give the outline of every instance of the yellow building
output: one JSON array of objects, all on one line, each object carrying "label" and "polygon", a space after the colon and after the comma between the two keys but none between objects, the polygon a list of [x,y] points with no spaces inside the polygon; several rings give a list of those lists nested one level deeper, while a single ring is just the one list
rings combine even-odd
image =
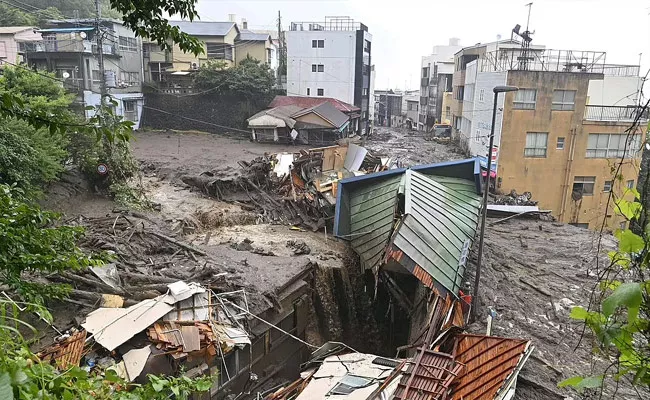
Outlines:
[{"label": "yellow building", "polygon": [[[608,201],[612,191],[617,196],[623,195],[627,188],[636,188],[641,154],[641,143],[645,141],[648,118],[647,111],[640,116],[641,124],[631,132],[630,128],[640,111],[634,94],[640,86],[639,66],[604,64],[604,53],[548,50],[527,53],[525,59],[519,50],[493,57],[489,53],[468,63],[465,74],[462,114],[454,117],[463,119],[462,126],[467,137],[466,144],[473,155],[486,156],[491,125],[491,117],[494,100],[493,88],[500,85],[517,86],[519,91],[499,95],[497,117],[495,127],[495,147],[494,156],[498,190],[506,194],[515,189],[519,194],[529,191],[542,209],[550,210],[559,221],[593,229],[600,228],[604,219],[611,230],[625,226],[625,219],[617,214],[613,203]],[[622,159],[621,178],[615,179],[613,171]]]},{"label": "yellow building", "polygon": [[183,52],[176,43],[171,51],[162,51],[158,45],[150,42],[143,44],[143,52],[145,75],[145,82],[155,82],[170,83],[174,86],[186,86],[191,84],[192,73],[198,70],[205,63],[216,60],[223,61],[229,66],[238,64],[247,57],[255,58],[265,63],[271,64],[272,49],[271,35],[255,33],[246,29],[240,30],[235,22],[169,21],[173,26],[177,26],[181,31],[199,39],[203,45],[203,53],[196,56],[191,53]]}]

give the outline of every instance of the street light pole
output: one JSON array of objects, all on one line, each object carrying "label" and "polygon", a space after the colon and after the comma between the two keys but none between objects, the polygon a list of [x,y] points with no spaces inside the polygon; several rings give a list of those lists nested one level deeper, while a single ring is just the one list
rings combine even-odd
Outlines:
[{"label": "street light pole", "polygon": [[494,99],[491,129],[489,140],[487,159],[487,170],[484,189],[483,190],[483,196],[481,220],[481,225],[479,241],[479,247],[477,261],[477,266],[473,290],[471,313],[471,320],[475,320],[478,314],[478,291],[480,280],[481,269],[484,241],[484,235],[486,222],[487,210],[491,172],[491,163],[497,108],[498,93],[503,93],[517,91],[519,88],[512,86],[498,86],[493,89],[494,95]]}]

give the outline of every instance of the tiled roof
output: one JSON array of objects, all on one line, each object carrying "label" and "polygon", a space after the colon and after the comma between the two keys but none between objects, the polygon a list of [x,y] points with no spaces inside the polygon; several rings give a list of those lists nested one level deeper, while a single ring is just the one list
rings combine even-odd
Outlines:
[{"label": "tiled roof", "polygon": [[325,97],[313,97],[291,96],[276,96],[268,107],[270,108],[288,105],[296,105],[305,108],[311,108],[317,106],[325,101],[330,103],[341,112],[347,113],[360,111],[360,108],[337,99]]},{"label": "tiled roof", "polygon": [[191,21],[168,21],[171,25],[179,27],[181,31],[190,35],[199,36],[225,36],[232,29],[236,26],[234,22],[225,22]]}]

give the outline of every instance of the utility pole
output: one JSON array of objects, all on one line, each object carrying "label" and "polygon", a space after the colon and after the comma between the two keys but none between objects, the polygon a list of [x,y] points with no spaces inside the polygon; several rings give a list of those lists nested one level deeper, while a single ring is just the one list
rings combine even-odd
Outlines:
[{"label": "utility pole", "polygon": [[98,51],[98,62],[100,77],[100,89],[101,97],[100,104],[103,105],[104,103],[104,98],[107,94],[104,62],[103,51],[103,34],[101,31],[101,6],[99,0],[95,0],[96,14],[95,22],[96,36],[96,40]]},{"label": "utility pole", "polygon": [[278,22],[277,26],[278,30],[278,67],[276,72],[277,78],[277,84],[280,89],[282,85],[281,78],[281,68],[283,61],[283,45],[282,40],[281,17],[281,13],[278,9]]}]

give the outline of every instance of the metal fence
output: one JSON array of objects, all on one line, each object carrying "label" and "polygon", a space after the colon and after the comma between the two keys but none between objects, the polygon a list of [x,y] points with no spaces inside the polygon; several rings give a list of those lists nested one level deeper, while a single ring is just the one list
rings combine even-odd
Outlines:
[{"label": "metal fence", "polygon": [[585,108],[585,115],[583,119],[593,121],[614,121],[631,122],[637,119],[638,116],[640,121],[648,121],[649,110],[636,106],[597,106],[587,105]]}]

